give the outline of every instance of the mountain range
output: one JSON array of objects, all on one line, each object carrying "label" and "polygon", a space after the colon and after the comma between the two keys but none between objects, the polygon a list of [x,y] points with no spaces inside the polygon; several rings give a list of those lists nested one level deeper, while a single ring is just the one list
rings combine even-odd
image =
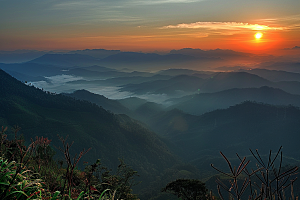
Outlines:
[{"label": "mountain range", "polygon": [[[171,143],[170,147],[174,153],[187,162],[197,166],[198,169],[202,170],[201,177],[206,177],[215,171],[209,166],[212,162],[217,165],[221,164],[223,159],[218,153],[220,150],[233,158],[235,151],[242,155],[249,155],[249,148],[256,149],[266,153],[271,149],[275,151],[283,144],[285,155],[284,160],[286,164],[297,164],[300,160],[300,153],[297,147],[297,141],[291,142],[292,138],[298,138],[299,129],[300,109],[290,104],[293,98],[298,106],[299,96],[289,94],[281,90],[267,87],[261,88],[235,89],[209,94],[203,94],[212,105],[210,112],[206,111],[201,114],[195,115],[188,114],[175,107],[165,108],[158,104],[152,103],[136,98],[130,98],[119,101],[130,110],[129,115],[134,118],[139,120],[146,124],[148,128],[155,132]],[[273,104],[259,102],[246,100],[252,95],[257,98],[264,98]],[[188,101],[185,105],[190,105],[191,109],[202,106],[203,102],[195,100],[194,105]],[[203,104],[202,108],[207,109],[207,104]],[[97,105],[102,105],[99,100]],[[226,96],[229,100],[224,100]]]},{"label": "mountain range", "polygon": [[212,111],[218,109],[222,109],[227,108],[233,105],[238,104],[245,101],[252,101],[276,105],[289,105],[300,106],[300,95],[295,95],[291,94],[279,89],[264,86],[259,88],[238,88],[230,89],[214,93],[204,93],[187,96],[180,98],[174,99],[170,99],[173,105],[169,108],[176,108],[191,114],[200,115],[206,112]]},{"label": "mountain range", "polygon": [[181,158],[194,165],[199,169],[208,174],[212,174],[215,172],[208,166],[212,163],[216,166],[226,169],[224,165],[223,158],[219,155],[219,151],[221,151],[230,158],[235,158],[235,153],[245,156],[249,156],[249,149],[258,149],[263,155],[267,155],[270,150],[276,151],[280,146],[284,146],[284,165],[290,164],[291,165],[299,164],[300,158],[300,152],[298,148],[297,142],[299,138],[300,108],[291,106],[278,106],[247,101],[227,108],[212,111],[199,116],[190,115],[178,110],[172,110],[154,115],[148,122],[150,127],[158,133],[164,136],[177,147],[177,153]]},{"label": "mountain range", "polygon": [[164,94],[173,95],[180,92],[185,93],[212,93],[230,89],[235,88],[257,88],[267,86],[281,89],[287,92],[294,94],[300,94],[300,82],[296,81],[284,81],[274,82],[266,79],[254,74],[245,72],[218,72],[220,73],[209,74],[209,76],[205,74],[201,74],[202,78],[198,77],[198,74],[194,75],[182,75],[176,76],[166,80],[147,81],[142,83],[121,85],[119,91],[127,91],[138,95],[143,94],[151,93],[156,94]]},{"label": "mountain range", "polygon": [[[57,134],[64,137],[68,135],[70,142],[75,141],[71,151],[73,155],[83,149],[93,148],[82,158],[92,164],[99,157],[102,163],[113,169],[118,165],[118,157],[122,159],[141,175],[137,180],[143,182],[134,188],[142,199],[165,199],[158,193],[167,183],[178,178],[196,178],[209,181],[216,173],[209,165],[224,166],[223,158],[219,154],[219,150],[231,158],[237,153],[248,156],[248,148],[257,149],[264,155],[268,154],[270,149],[275,151],[283,144],[284,164],[299,165],[300,152],[297,147],[299,138],[300,100],[300,75],[297,71],[297,61],[284,62],[279,58],[266,55],[257,55],[220,49],[212,50],[187,49],[175,50],[162,54],[155,53],[125,52],[114,50],[92,49],[64,52],[41,52],[40,56],[35,52],[27,52],[31,60],[21,63],[0,63],[0,123],[11,128],[18,126],[22,128],[21,133],[27,141],[36,136],[48,137],[54,146],[60,146]],[[236,67],[233,62],[256,60],[258,64],[254,66],[263,68]],[[221,63],[226,72],[222,71],[213,64]],[[8,130],[8,137],[13,137],[14,133]],[[284,72],[283,66],[288,66]]]}]

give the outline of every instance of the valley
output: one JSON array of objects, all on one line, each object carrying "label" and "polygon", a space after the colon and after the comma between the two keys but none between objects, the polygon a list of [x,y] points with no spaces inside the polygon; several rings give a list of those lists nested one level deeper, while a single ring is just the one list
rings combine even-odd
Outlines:
[{"label": "valley", "polygon": [[[133,188],[141,199],[161,199],[165,196],[159,192],[168,182],[180,178],[197,178],[201,180],[207,180],[211,188],[211,179],[217,172],[211,168],[210,163],[220,167],[224,165],[220,150],[235,162],[235,153],[251,157],[249,149],[259,149],[265,156],[270,149],[275,151],[282,145],[285,165],[300,165],[300,152],[298,146],[300,127],[300,75],[297,70],[291,71],[264,68],[248,69],[239,69],[232,71],[219,71],[212,69],[179,68],[174,65],[175,61],[172,56],[176,56],[176,62],[186,64],[204,59],[194,51],[192,60],[189,50],[177,58],[177,53],[164,56],[150,54],[122,53],[103,50],[98,52],[79,52],[67,54],[44,55],[28,62],[9,64],[1,63],[0,119],[1,125],[10,127],[19,126],[26,141],[37,136],[51,138],[54,146],[58,144],[57,134],[64,137],[68,135],[70,140],[74,141],[73,153],[81,149],[92,149],[85,155],[84,160],[91,163],[98,159],[114,170],[118,163],[120,157],[140,174],[135,180],[141,183]],[[226,52],[226,57],[230,54],[247,58],[248,54],[241,55],[236,52]],[[214,57],[207,57],[208,62],[220,62]],[[160,70],[150,67],[159,63]],[[149,63],[140,68],[136,66],[144,62]],[[125,62],[124,68],[115,67]],[[217,52],[203,52],[207,55]],[[167,68],[160,69],[165,63]],[[128,65],[135,68],[131,70]],[[219,54],[225,53],[220,50]]]}]

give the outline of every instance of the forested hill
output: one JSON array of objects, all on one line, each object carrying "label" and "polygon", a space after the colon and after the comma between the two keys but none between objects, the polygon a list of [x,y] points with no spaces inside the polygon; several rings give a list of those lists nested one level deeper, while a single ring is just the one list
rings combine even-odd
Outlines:
[{"label": "forested hill", "polygon": [[279,106],[248,101],[246,101],[225,109],[221,109],[206,113],[200,116],[190,115],[178,110],[173,110],[159,113],[153,117],[149,124],[158,133],[163,135],[177,146],[178,152],[186,161],[191,162],[200,169],[207,173],[210,169],[213,173],[210,163],[218,164],[224,162],[218,151],[221,151],[231,157],[235,157],[235,153],[245,156],[250,154],[249,149],[258,149],[267,154],[271,150],[275,151],[281,146],[283,146],[284,155],[289,157],[289,161],[284,163],[297,164],[300,162],[300,154],[298,142],[300,138],[300,109],[291,105],[283,106]]},{"label": "forested hill", "polygon": [[[157,135],[149,131],[141,126],[135,121],[126,116],[121,116],[113,114],[89,102],[77,100],[63,95],[50,94],[32,86],[29,86],[13,78],[0,69],[0,125],[7,126],[10,128],[16,125],[21,127],[21,132],[27,141],[36,136],[43,136],[52,139],[52,144],[56,146],[61,145],[57,135],[65,137],[69,135],[69,142],[75,141],[70,151],[72,154],[77,153],[83,149],[93,148],[82,158],[82,161],[95,162],[99,157],[102,163],[111,168],[116,167],[119,163],[118,158],[123,158],[125,162],[140,174],[140,178],[143,182],[139,186],[141,189],[147,187],[150,182],[164,170],[178,163],[177,159],[171,154],[168,148]],[[13,132],[9,132],[9,137],[13,137]]]},{"label": "forested hill", "polygon": [[112,100],[105,97],[105,96],[92,93],[86,90],[78,90],[71,93],[63,93],[64,95],[72,97],[76,99],[83,100],[85,100],[96,104],[107,110],[114,112],[112,113],[121,114],[127,114],[131,111],[129,109],[124,106],[119,102],[116,100]]}]

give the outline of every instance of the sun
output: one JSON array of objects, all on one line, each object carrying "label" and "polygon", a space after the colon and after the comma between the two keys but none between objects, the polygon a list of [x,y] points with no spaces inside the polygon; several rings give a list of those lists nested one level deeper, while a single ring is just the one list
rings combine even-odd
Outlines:
[{"label": "sun", "polygon": [[261,39],[263,36],[264,35],[260,32],[258,32],[253,36],[257,39]]}]

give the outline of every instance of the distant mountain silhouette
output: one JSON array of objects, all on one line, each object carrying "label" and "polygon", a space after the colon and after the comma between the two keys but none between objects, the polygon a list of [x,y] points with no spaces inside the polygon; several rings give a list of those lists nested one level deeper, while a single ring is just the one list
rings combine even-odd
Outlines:
[{"label": "distant mountain silhouette", "polygon": [[223,58],[244,57],[250,57],[255,56],[254,54],[239,52],[231,50],[223,49],[205,50],[199,49],[185,48],[183,49],[170,51],[170,53],[174,54],[178,54],[187,55],[198,57],[202,57],[221,58],[225,59]]},{"label": "distant mountain silhouette", "polygon": [[99,63],[99,59],[97,59],[91,56],[78,54],[46,54],[29,62],[30,63],[46,64],[55,65],[59,67],[65,68],[68,67],[68,68],[76,66],[89,66],[94,65]]},{"label": "distant mountain silhouette", "polygon": [[33,50],[16,50],[14,51],[0,51],[0,63],[21,63],[29,61],[39,57],[47,53],[48,52]]},{"label": "distant mountain silhouette", "polygon": [[205,93],[193,95],[173,100],[175,104],[170,108],[176,108],[191,114],[200,115],[206,112],[212,111],[218,109],[223,109],[233,105],[238,104],[245,101],[254,101],[259,102],[276,105],[289,105],[300,106],[300,95],[293,95],[286,92],[282,90],[265,86],[258,88],[245,88],[224,90],[224,91],[213,93]]},{"label": "distant mountain silhouette", "polygon": [[38,75],[34,76],[28,75],[28,73],[25,74],[17,72],[18,71],[3,70],[7,73],[13,77],[23,82],[27,82],[42,81],[48,81],[48,79],[43,76]]},{"label": "distant mountain silhouette", "polygon": [[68,54],[78,54],[91,56],[99,59],[102,59],[111,55],[112,55],[122,52],[119,50],[114,50],[98,49],[87,49],[83,50],[77,50],[68,52]]},{"label": "distant mountain silhouette", "polygon": [[0,69],[1,69],[9,73],[20,80],[27,81],[43,80],[43,78],[40,79],[39,77],[44,76],[51,76],[58,75],[62,73],[61,68],[60,68],[56,66],[47,64],[27,63],[4,64],[0,63]]},{"label": "distant mountain silhouette", "polygon": [[112,67],[118,69],[128,68],[131,70],[136,70],[136,66],[140,69],[151,70],[156,70],[170,68],[171,66],[178,67],[182,66],[182,64],[187,64],[195,66],[200,66],[196,63],[202,62],[221,61],[221,58],[209,57],[197,57],[190,55],[186,55],[178,53],[177,54],[171,53],[163,55],[152,53],[125,52],[117,50],[113,50],[95,49],[91,50],[87,49],[88,50],[82,50],[72,51],[64,53],[55,53],[51,52],[43,55],[28,62],[32,63],[56,65],[63,68],[70,67],[82,66],[101,65]]},{"label": "distant mountain silhouette", "polygon": [[87,78],[91,78],[93,79],[98,78],[100,79],[124,75],[125,73],[113,70],[109,71],[108,70],[106,71],[100,72],[102,71],[94,71],[84,68],[73,68],[69,70],[64,72],[64,74],[66,74],[78,76]]},{"label": "distant mountain silhouette", "polygon": [[109,56],[101,60],[102,65],[110,66],[115,68],[119,68],[119,69],[124,67],[132,69],[136,69],[137,66],[139,69],[152,70],[160,70],[163,68],[178,67],[182,66],[182,64],[189,64],[206,61],[220,61],[220,58],[199,58],[192,56],[188,55],[176,54],[172,54],[162,55],[151,53],[124,52],[122,52],[117,54]]},{"label": "distant mountain silhouette", "polygon": [[191,162],[208,173],[213,171],[209,166],[213,159],[215,165],[224,166],[224,161],[218,152],[221,151],[230,158],[235,157],[235,153],[245,156],[249,155],[249,148],[253,149],[258,149],[263,155],[268,154],[270,150],[276,151],[283,144],[285,156],[290,157],[290,164],[297,164],[300,160],[300,151],[298,147],[299,134],[300,130],[299,124],[300,122],[300,108],[291,106],[277,106],[246,101],[230,107],[226,109],[221,109],[206,113],[200,116],[195,116],[183,113],[182,111],[174,110],[164,112],[152,118],[151,125],[159,133],[163,135],[176,145],[178,149],[178,153],[184,159]]},{"label": "distant mountain silhouette", "polygon": [[264,63],[260,64],[261,68],[263,68],[273,70],[283,70],[284,68],[284,71],[300,73],[300,62],[266,62],[268,63]]},{"label": "distant mountain silhouette", "polygon": [[[81,67],[81,68],[86,70],[100,72],[104,72],[117,71],[114,69],[102,66],[96,65],[91,65],[93,66]],[[76,69],[78,68],[73,68]]]},{"label": "distant mountain silhouette", "polygon": [[104,62],[119,62],[140,63],[144,63],[163,62],[170,62],[187,61],[192,59],[196,59],[195,57],[178,54],[161,55],[153,53],[145,53],[127,52],[122,52],[117,54],[109,56],[101,60]]},{"label": "distant mountain silhouette", "polygon": [[[195,74],[195,76],[184,75],[180,75],[172,78],[168,80],[164,80],[152,81],[139,84],[130,84],[122,86],[121,91],[128,91],[137,94],[155,93],[156,94],[166,94],[175,95],[178,91],[191,92],[199,92],[203,93],[208,92],[216,92],[228,89],[235,88],[245,88],[266,86],[272,85],[273,83],[256,75],[251,74],[244,72],[231,72],[225,73],[216,73],[208,75],[200,75]],[[197,77],[198,76],[206,77],[205,79]]]},{"label": "distant mountain silhouette", "polygon": [[[191,75],[181,75],[165,80],[150,81],[138,84],[132,84],[122,85],[120,91],[126,91],[131,92],[135,94],[144,94],[151,93],[155,94],[180,95],[180,91],[188,93],[212,93],[230,89],[235,88],[257,88],[265,86],[277,88],[281,89],[289,93],[294,94],[300,94],[300,82],[294,81],[285,81],[273,82],[263,78],[257,75],[246,72],[220,72],[216,73],[195,73]],[[181,72],[192,73],[192,71],[187,70],[187,71],[178,69],[180,70],[169,71],[171,72],[165,71],[168,74],[177,74],[177,72]]]},{"label": "distant mountain silhouette", "polygon": [[123,77],[112,78],[104,80],[103,83],[110,85],[116,85],[118,86],[130,84],[140,84],[145,82],[149,82],[161,80],[166,80],[171,78],[170,76],[162,75],[154,75],[150,77],[136,76],[128,76],[130,75]]},{"label": "distant mountain silhouette", "polygon": [[235,88],[243,88],[258,87],[265,86],[271,84],[269,83],[271,82],[256,75],[255,75],[244,72],[221,72],[215,74],[203,84],[201,88],[200,87],[201,92],[216,92],[228,89]]},{"label": "distant mountain silhouette", "polygon": [[121,91],[128,91],[137,94],[144,94],[149,93],[160,94],[164,94],[175,95],[181,92],[195,92],[200,88],[204,81],[203,79],[193,76],[181,75],[179,76],[173,77],[167,80],[163,80],[151,81],[138,84],[128,84],[123,86],[120,90]]},{"label": "distant mountain silhouette", "polygon": [[276,82],[273,84],[271,85],[274,87],[279,88],[289,93],[294,94],[300,95],[300,82],[296,81],[279,81],[281,82]]},{"label": "distant mountain silhouette", "polygon": [[[74,75],[78,74],[79,77],[80,73],[82,77],[82,75],[86,75],[87,78],[91,78],[95,77],[99,78],[103,78],[103,80],[83,80],[71,81],[68,83],[81,84],[93,85],[104,86],[120,86],[128,84],[137,84],[150,81],[161,80],[165,80],[170,78],[170,76],[158,75],[154,75],[150,77],[138,76],[132,76],[131,77],[132,73],[118,72],[104,72],[100,73],[100,74],[96,72],[94,73],[90,71],[85,72],[84,68],[79,70],[76,70],[76,73],[72,73],[75,71],[71,70],[70,69],[70,74]],[[114,78],[109,78],[111,77],[116,77]]]},{"label": "distant mountain silhouette", "polygon": [[213,72],[203,72],[194,70],[186,69],[169,69],[165,70],[162,70],[158,72],[157,73],[157,74],[164,75],[174,76],[185,75],[203,74],[213,74]]},{"label": "distant mountain silhouette", "polygon": [[242,70],[245,71],[248,73],[257,75],[270,81],[276,82],[281,81],[296,81],[300,82],[300,73],[296,73],[284,71],[274,70],[263,69],[255,68],[257,69],[247,70]]}]

